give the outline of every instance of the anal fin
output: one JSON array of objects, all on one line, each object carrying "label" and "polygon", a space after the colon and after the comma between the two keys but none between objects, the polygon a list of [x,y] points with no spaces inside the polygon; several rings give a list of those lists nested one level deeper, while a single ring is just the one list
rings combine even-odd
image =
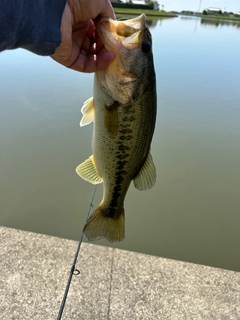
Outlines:
[{"label": "anal fin", "polygon": [[93,156],[93,155],[91,156],[77,167],[76,170],[77,174],[83,179],[93,184],[99,184],[103,182],[102,178],[97,171]]},{"label": "anal fin", "polygon": [[134,185],[137,189],[142,191],[145,190],[152,188],[155,185],[156,181],[156,170],[150,151],[145,162],[137,175],[133,180]]}]

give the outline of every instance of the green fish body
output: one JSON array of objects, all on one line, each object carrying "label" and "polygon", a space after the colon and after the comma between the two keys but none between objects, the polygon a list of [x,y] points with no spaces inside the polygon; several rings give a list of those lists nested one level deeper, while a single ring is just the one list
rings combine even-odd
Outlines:
[{"label": "green fish body", "polygon": [[100,204],[90,217],[85,226],[83,232],[89,240],[104,238],[112,242],[121,241],[124,237],[124,200],[132,179],[136,188],[140,190],[147,190],[155,184],[156,178],[156,172],[150,151],[150,147],[155,126],[156,116],[156,84],[151,45],[152,47],[151,36],[145,22],[145,15],[125,21],[116,21],[106,18],[101,18],[96,25],[98,33],[107,50],[114,52],[117,57],[106,70],[96,72],[94,79],[94,95],[84,103],[82,109],[83,117],[80,124],[82,126],[94,122],[92,142],[93,155],[77,167],[76,171],[84,179],[94,184],[103,183],[103,198]]}]

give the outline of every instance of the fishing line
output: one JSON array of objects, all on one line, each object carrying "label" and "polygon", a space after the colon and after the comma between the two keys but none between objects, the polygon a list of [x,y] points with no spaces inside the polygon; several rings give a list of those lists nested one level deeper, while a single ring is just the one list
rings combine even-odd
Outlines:
[{"label": "fishing line", "polygon": [[[70,273],[66,287],[62,301],[58,315],[57,320],[59,320],[62,318],[62,314],[64,309],[67,298],[68,293],[70,286],[73,274],[75,275],[79,275],[80,273],[81,272],[77,269],[75,267],[83,239],[84,236],[82,232],[75,255],[70,271]],[[89,209],[87,213],[86,220],[87,221],[91,212],[93,205],[93,201],[96,193],[97,187],[97,185],[95,185],[95,186],[92,197],[89,207]]]}]

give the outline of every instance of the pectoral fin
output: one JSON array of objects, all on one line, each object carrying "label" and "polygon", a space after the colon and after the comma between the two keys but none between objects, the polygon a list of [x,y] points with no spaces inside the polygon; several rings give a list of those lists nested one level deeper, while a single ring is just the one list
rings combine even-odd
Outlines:
[{"label": "pectoral fin", "polygon": [[141,169],[133,181],[134,182],[134,186],[139,190],[146,190],[151,188],[155,185],[156,179],[156,170],[150,151],[146,160]]},{"label": "pectoral fin", "polygon": [[102,177],[98,174],[94,160],[93,156],[90,156],[89,158],[79,165],[76,169],[77,174],[83,179],[93,184],[98,184],[102,183]]},{"label": "pectoral fin", "polygon": [[117,134],[119,129],[119,123],[117,107],[118,109],[118,104],[116,101],[115,103],[108,107],[105,107],[104,118],[104,123],[105,127],[109,133],[110,136],[112,137],[116,137]]},{"label": "pectoral fin", "polygon": [[81,109],[83,116],[80,122],[80,126],[84,126],[89,124],[90,123],[94,121],[95,104],[94,103],[93,97],[92,97],[85,101]]}]

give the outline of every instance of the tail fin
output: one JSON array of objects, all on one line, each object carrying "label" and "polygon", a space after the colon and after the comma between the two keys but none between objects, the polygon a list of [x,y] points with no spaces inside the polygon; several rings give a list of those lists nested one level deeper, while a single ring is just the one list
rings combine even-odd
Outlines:
[{"label": "tail fin", "polygon": [[100,205],[93,213],[88,220],[83,230],[84,235],[86,236],[88,240],[97,240],[102,238],[106,238],[109,242],[121,242],[124,238],[125,231],[124,208],[122,211],[117,217],[111,217],[104,215],[104,210]]}]

